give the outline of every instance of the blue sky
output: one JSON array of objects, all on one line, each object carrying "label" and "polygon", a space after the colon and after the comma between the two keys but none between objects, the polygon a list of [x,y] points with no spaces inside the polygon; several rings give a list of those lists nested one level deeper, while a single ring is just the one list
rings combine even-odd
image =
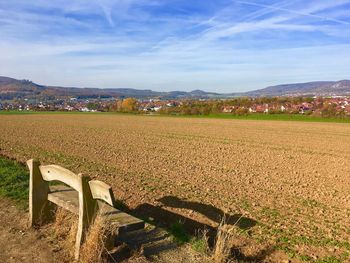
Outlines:
[{"label": "blue sky", "polygon": [[167,91],[172,90],[188,90],[200,89],[219,92],[230,92],[252,90],[276,84],[321,80],[337,80],[350,78],[350,0],[241,0],[215,0],[81,0],[0,0],[0,75],[32,80],[40,84],[88,87],[115,88],[121,87]]}]

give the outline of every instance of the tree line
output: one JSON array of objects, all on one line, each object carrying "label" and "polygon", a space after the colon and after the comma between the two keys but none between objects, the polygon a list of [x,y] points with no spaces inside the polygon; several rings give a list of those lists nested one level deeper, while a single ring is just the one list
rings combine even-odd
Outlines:
[{"label": "tree line", "polygon": [[[222,100],[216,99],[207,100],[191,99],[176,100],[173,106],[167,106],[166,101],[157,103],[162,105],[161,106],[157,113],[161,114],[178,115],[206,115],[222,113],[225,107],[231,107],[232,111],[229,114],[240,115],[244,115],[253,114],[248,110],[256,106],[263,106],[268,105],[268,110],[267,114],[300,114],[302,109],[297,107],[305,104],[307,105],[311,105],[311,108],[305,108],[304,106],[302,113],[306,115],[311,115],[329,117],[342,117],[349,116],[345,109],[340,109],[338,105],[329,99],[320,97],[319,98],[303,97],[261,97],[257,98],[243,97],[235,98]],[[117,100],[109,108],[110,111],[125,112],[140,112],[144,103],[139,101],[134,98],[127,98],[122,100]],[[281,110],[281,106],[285,106],[285,110]]]}]

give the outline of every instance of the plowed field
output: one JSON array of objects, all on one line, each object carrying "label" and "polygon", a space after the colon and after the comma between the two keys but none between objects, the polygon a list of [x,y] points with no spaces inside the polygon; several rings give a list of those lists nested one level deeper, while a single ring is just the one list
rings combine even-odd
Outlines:
[{"label": "plowed field", "polygon": [[336,260],[347,262],[350,249],[350,124],[235,120],[139,116],[104,114],[41,114],[36,115],[0,115],[0,153],[23,162],[30,158],[36,158],[46,164],[52,163],[59,164],[75,172],[82,172],[94,178],[98,178],[113,186],[116,197],[132,209],[135,213],[168,223],[175,219],[190,222],[192,226],[216,226],[224,213],[229,223],[235,224],[244,238],[253,241],[257,248],[269,243],[271,250],[283,251],[295,261]]}]

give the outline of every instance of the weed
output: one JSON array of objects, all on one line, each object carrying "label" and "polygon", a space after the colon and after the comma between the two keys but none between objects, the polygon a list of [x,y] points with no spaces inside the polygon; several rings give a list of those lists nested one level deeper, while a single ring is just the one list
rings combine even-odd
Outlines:
[{"label": "weed", "polygon": [[201,253],[206,253],[207,251],[207,243],[206,245],[205,240],[198,238],[193,238],[191,241],[191,246],[193,249],[194,250]]},{"label": "weed", "polygon": [[312,260],[312,258],[310,256],[306,255],[300,255],[298,256],[300,260],[308,262]]},{"label": "weed", "polygon": [[190,237],[186,232],[184,228],[184,224],[181,222],[176,222],[170,226],[170,232],[172,235],[174,239],[177,243],[181,245],[182,244],[186,243],[190,241]]},{"label": "weed", "polygon": [[269,208],[270,207],[265,207],[262,209],[262,213],[268,216],[270,216],[274,218],[278,217],[279,215],[280,217],[280,213],[275,209]]},{"label": "weed", "polygon": [[321,207],[321,204],[315,200],[311,199],[304,199],[303,201],[302,199],[302,203],[304,206],[313,207]]},{"label": "weed", "polygon": [[251,206],[248,200],[244,199],[243,199],[241,203],[242,208],[246,210],[248,210],[252,207]]},{"label": "weed", "polygon": [[291,258],[295,258],[297,254],[293,249],[289,248],[287,248],[287,247],[282,250],[285,251],[286,254]]},{"label": "weed", "polygon": [[207,230],[203,230],[198,236],[191,239],[191,245],[194,250],[200,253],[205,254],[209,253],[210,248],[209,250],[208,237],[208,232]]},{"label": "weed", "polygon": [[315,263],[341,263],[341,260],[337,258],[334,256],[330,256],[328,257],[322,258],[315,261]]}]

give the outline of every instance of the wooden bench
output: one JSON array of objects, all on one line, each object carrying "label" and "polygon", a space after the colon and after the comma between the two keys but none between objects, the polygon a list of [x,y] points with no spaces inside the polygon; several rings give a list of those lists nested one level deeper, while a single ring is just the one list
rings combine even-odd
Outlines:
[{"label": "wooden bench", "polygon": [[[55,165],[40,165],[39,161],[32,160],[26,161],[30,171],[29,208],[30,226],[40,225],[46,222],[50,216],[51,212],[48,201],[73,213],[78,215],[78,225],[75,248],[75,260],[79,259],[80,248],[84,240],[90,225],[94,220],[96,216],[101,216],[110,224],[119,231],[129,231],[138,230],[144,228],[144,221],[134,217],[115,208],[115,199],[111,187],[103,182],[96,180],[89,180],[89,178],[80,174],[77,175],[70,171],[62,167]],[[66,185],[48,185],[53,181],[63,182]]]}]

